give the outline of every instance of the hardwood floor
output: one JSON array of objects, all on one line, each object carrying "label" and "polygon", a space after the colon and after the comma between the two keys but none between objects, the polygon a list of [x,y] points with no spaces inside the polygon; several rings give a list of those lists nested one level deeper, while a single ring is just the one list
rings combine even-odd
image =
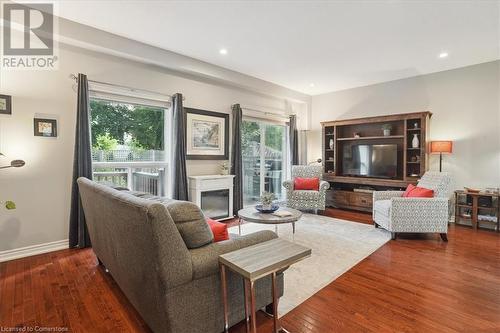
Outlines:
[{"label": "hardwood floor", "polygon": [[[448,243],[442,242],[437,235],[421,236],[405,236],[389,242],[332,283],[317,293],[283,317],[283,325],[293,332],[500,332],[500,237],[497,233],[480,230],[474,231],[465,227],[450,226]],[[21,326],[68,327],[70,332],[151,332],[109,275],[96,265],[96,259],[90,249],[78,250],[64,250],[42,255],[0,263],[0,328]],[[327,210],[324,215],[365,223],[371,223],[370,215],[336,210]],[[271,332],[272,320],[262,313],[258,313],[259,332]],[[240,324],[230,330],[234,333],[245,332],[244,325]]]}]

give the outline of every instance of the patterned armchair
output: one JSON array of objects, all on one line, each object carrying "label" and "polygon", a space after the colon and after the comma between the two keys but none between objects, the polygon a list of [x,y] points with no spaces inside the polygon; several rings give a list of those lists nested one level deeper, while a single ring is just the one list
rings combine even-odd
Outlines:
[{"label": "patterned armchair", "polygon": [[[314,210],[317,214],[317,210],[325,210],[326,191],[330,186],[328,182],[322,180],[323,171],[321,165],[304,166],[298,165],[294,165],[291,172],[292,180],[283,181],[283,185],[287,191],[287,207],[303,210]],[[296,177],[311,178],[316,177],[320,179],[320,184],[319,191],[307,190],[294,190],[294,183],[293,179]]]},{"label": "patterned armchair", "polygon": [[396,239],[397,233],[405,232],[412,233],[439,233],[443,241],[447,241],[447,236],[449,216],[449,202],[451,191],[451,179],[448,173],[440,172],[432,172],[428,171],[423,176],[418,183],[418,186],[434,190],[434,198],[402,198],[403,191],[378,191],[373,193],[373,216],[375,227],[382,227],[392,233],[392,239]]}]

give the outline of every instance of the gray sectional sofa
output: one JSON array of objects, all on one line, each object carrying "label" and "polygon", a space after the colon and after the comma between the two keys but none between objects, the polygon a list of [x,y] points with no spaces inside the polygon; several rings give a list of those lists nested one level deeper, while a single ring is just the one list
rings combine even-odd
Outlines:
[{"label": "gray sectional sofa", "polygon": [[[211,333],[221,333],[224,328],[218,259],[218,255],[276,238],[276,234],[270,231],[261,231],[241,237],[233,236],[230,240],[213,243],[211,231],[207,226],[202,212],[197,206],[189,202],[151,198],[146,198],[141,194],[125,191],[120,191],[84,178],[79,178],[78,183],[93,250],[100,261],[107,269],[129,300],[154,332],[175,333]],[[230,311],[230,326],[244,319],[243,284],[242,278],[229,271],[228,278],[228,291]],[[270,277],[259,280],[256,284],[256,294],[257,306],[261,308],[272,303]],[[280,297],[283,293],[283,273],[277,277]]]}]

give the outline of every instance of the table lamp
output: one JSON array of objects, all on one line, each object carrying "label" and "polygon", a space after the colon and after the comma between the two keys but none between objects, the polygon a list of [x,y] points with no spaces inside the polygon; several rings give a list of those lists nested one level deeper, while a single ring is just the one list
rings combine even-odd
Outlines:
[{"label": "table lamp", "polygon": [[447,154],[451,154],[452,152],[453,141],[431,141],[430,146],[430,152],[431,154],[435,154],[439,153],[440,157],[439,170],[441,173],[442,169],[442,157],[443,153]]}]

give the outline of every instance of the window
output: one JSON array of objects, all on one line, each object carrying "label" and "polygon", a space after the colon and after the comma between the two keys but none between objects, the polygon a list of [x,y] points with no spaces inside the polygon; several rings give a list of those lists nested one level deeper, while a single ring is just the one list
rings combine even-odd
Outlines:
[{"label": "window", "polygon": [[259,202],[261,193],[264,191],[275,193],[278,200],[283,200],[285,194],[282,187],[282,183],[286,175],[286,168],[288,159],[287,132],[287,127],[284,125],[254,120],[244,120],[242,124],[242,146],[243,178],[243,198],[245,206],[253,205]]},{"label": "window", "polygon": [[160,196],[167,196],[168,155],[166,157],[166,135],[167,123],[165,108],[157,106],[152,106],[92,98],[90,102],[91,120],[91,133],[93,172],[93,179],[98,182],[130,188],[130,190],[146,192]]}]

